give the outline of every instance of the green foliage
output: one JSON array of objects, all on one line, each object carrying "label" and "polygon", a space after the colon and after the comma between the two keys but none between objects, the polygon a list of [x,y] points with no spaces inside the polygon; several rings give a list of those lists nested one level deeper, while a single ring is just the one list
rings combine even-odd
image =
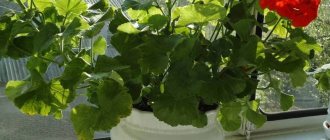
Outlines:
[{"label": "green foliage", "polygon": [[242,121],[240,116],[241,110],[242,112],[242,107],[240,103],[236,102],[230,102],[232,103],[223,104],[218,115],[218,118],[223,126],[223,128],[227,131],[233,131],[239,129],[241,126],[241,121]]},{"label": "green foliage", "polygon": [[[172,1],[167,1],[164,6],[151,0],[142,1],[132,0],[126,0],[121,8],[115,8],[106,0],[102,0],[88,7],[84,0],[59,0],[48,2],[35,0],[20,3],[22,10],[9,12],[0,16],[0,51],[1,57],[8,57],[16,59],[30,57],[27,66],[31,74],[27,79],[20,81],[12,81],[7,84],[6,94],[22,112],[31,115],[52,115],[58,119],[62,116],[61,111],[67,108],[76,96],[84,96],[88,97],[89,104],[81,104],[74,107],[71,113],[71,119],[78,138],[82,140],[92,140],[95,131],[109,130],[117,125],[121,119],[129,115],[133,104],[145,99],[152,108],[155,116],[160,120],[173,126],[182,125],[192,125],[196,127],[204,127],[207,123],[206,113],[199,110],[200,103],[213,104],[218,104],[220,109],[218,119],[225,130],[232,131],[240,128],[244,118],[259,127],[266,121],[266,117],[258,112],[259,101],[250,99],[257,89],[258,81],[253,77],[256,73],[269,75],[269,88],[273,88],[278,92],[282,109],[287,110],[293,105],[294,96],[282,92],[279,87],[281,83],[278,79],[272,78],[271,71],[276,71],[289,74],[293,85],[297,87],[302,86],[306,80],[305,70],[309,68],[311,59],[323,50],[320,46],[300,28],[292,28],[286,19],[282,19],[275,13],[265,10],[266,18],[266,24],[258,23],[251,11],[259,8],[251,1],[195,0],[184,6],[178,6]],[[106,56],[107,40],[103,37],[98,35],[108,22],[111,34],[111,45],[118,51],[119,55],[114,57]],[[50,64],[64,68],[64,72],[58,77],[53,78],[48,81],[43,78]],[[330,89],[328,72],[323,71],[315,74],[319,81],[318,86],[323,89]],[[256,27],[261,27],[264,33],[273,32],[277,36],[264,38],[256,36],[254,32]],[[90,48],[81,45],[86,38],[90,43]],[[85,88],[87,93],[76,94],[77,89]]]},{"label": "green foliage", "polygon": [[120,122],[120,118],[126,117],[130,114],[132,106],[132,101],[130,96],[127,92],[127,89],[114,80],[112,79],[105,79],[100,81],[96,87],[95,86],[96,90],[98,105],[97,107],[93,106],[89,106],[84,104],[81,104],[72,109],[71,115],[71,119],[75,130],[78,135],[78,139],[85,140],[93,139],[94,131],[108,130],[115,126]]},{"label": "green foliage", "polygon": [[82,0],[69,0],[71,1],[63,0],[57,0],[53,3],[59,15],[63,16],[68,19],[72,19],[72,18],[77,16],[86,11],[87,9],[87,4]]},{"label": "green foliage", "polygon": [[194,23],[199,24],[203,24],[213,20],[222,20],[225,16],[225,12],[226,12],[224,8],[218,5],[212,4],[213,3],[210,3],[206,4],[193,4],[182,7],[176,8],[174,11],[172,19],[174,19],[178,18],[178,21],[177,26],[186,26],[186,25]]},{"label": "green foliage", "polygon": [[93,53],[97,55],[105,55],[106,51],[105,53],[107,47],[107,43],[105,38],[101,36],[99,36],[95,41],[93,44],[93,48],[91,49],[93,49]]}]

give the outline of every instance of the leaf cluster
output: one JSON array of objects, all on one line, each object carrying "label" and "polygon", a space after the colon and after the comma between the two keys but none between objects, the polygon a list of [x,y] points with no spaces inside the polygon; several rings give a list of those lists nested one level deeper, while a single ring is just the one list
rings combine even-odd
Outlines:
[{"label": "leaf cluster", "polygon": [[[53,1],[33,0],[22,1],[16,0],[17,4],[23,9],[19,12],[10,11],[0,17],[0,52],[1,56],[15,59],[29,57],[29,61],[26,66],[30,70],[30,75],[27,79],[20,81],[12,81],[7,84],[6,94],[22,112],[31,115],[53,115],[57,118],[61,118],[61,112],[79,95],[86,95],[90,104],[80,104],[72,109],[71,116],[74,127],[79,139],[92,139],[94,131],[108,130],[117,125],[120,119],[129,115],[132,108],[132,104],[147,100],[157,118],[173,126],[182,125],[192,125],[196,127],[204,127],[207,123],[206,113],[198,110],[202,102],[211,105],[216,104],[220,107],[218,118],[224,129],[232,131],[240,128],[243,117],[259,127],[266,121],[266,117],[260,114],[258,109],[259,100],[250,101],[251,97],[257,89],[258,81],[255,77],[262,74],[270,75],[272,70],[290,74],[292,84],[297,87],[303,85],[306,80],[306,70],[310,69],[310,60],[322,50],[319,45],[300,28],[292,28],[288,21],[280,18],[276,13],[260,10],[257,0],[229,0],[225,2],[221,0],[192,0],[183,6],[177,6],[176,0],[167,0],[164,4],[154,0],[147,0],[142,2],[135,0],[126,0],[121,8],[115,8],[106,0],[102,0],[92,5],[88,5],[82,0],[57,0]],[[118,51],[119,56],[111,57],[106,55],[107,42],[105,38],[98,35],[104,26],[109,26],[109,30],[112,34],[111,45]],[[55,64],[64,69],[63,74],[50,80],[43,78],[50,64]],[[294,97],[278,90],[283,110],[287,110],[293,105]],[[321,87],[330,88],[327,74],[318,74]],[[251,11],[265,13],[265,23],[259,23]],[[268,88],[278,89],[280,82],[270,77]],[[274,34],[265,38],[255,35],[256,28],[265,33]],[[86,88],[86,93],[78,93],[77,89]],[[84,46],[82,42],[88,40],[89,46]]]}]

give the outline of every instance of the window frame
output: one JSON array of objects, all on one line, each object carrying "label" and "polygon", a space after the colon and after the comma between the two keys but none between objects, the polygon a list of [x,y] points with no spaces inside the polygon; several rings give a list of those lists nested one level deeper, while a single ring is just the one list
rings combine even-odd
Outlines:
[{"label": "window frame", "polygon": [[[307,117],[317,116],[326,115],[328,114],[327,109],[326,107],[314,108],[306,109],[291,111],[280,112],[270,113],[263,111],[262,108],[259,107],[259,111],[264,115],[266,115],[267,121],[274,121],[281,120],[298,118]],[[259,13],[258,12],[256,19],[257,17],[257,21],[262,24],[264,21],[264,15]],[[262,35],[262,30],[260,27],[256,27],[256,35],[260,37],[261,39]],[[258,72],[256,71],[255,70],[255,74],[251,76],[251,78],[256,79],[258,79]],[[256,99],[256,93],[257,95],[256,91],[251,97],[251,101],[252,100]]]}]

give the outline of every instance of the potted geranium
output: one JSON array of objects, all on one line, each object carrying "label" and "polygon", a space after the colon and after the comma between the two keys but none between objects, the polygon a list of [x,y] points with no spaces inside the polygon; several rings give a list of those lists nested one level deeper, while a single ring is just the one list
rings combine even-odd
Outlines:
[{"label": "potted geranium", "polygon": [[[309,67],[308,63],[321,49],[314,39],[308,36],[302,28],[316,18],[320,0],[225,0],[191,0],[182,6],[176,6],[177,0],[158,1],[154,0],[139,1],[135,0],[126,0],[121,8],[115,8],[110,5],[108,0],[102,0],[92,5],[88,5],[82,0],[29,0],[25,1],[16,0],[17,5],[21,7],[22,11],[11,11],[0,17],[0,54],[5,57],[18,58],[26,57],[30,58],[26,66],[30,72],[30,76],[22,81],[12,81],[7,84],[6,94],[23,113],[30,115],[40,115],[45,116],[52,115],[56,118],[61,118],[62,110],[66,109],[76,96],[87,96],[89,103],[77,105],[72,109],[71,118],[74,127],[79,139],[92,139],[95,131],[110,130],[118,124],[121,119],[130,115],[133,107],[142,110],[152,111],[154,115],[153,121],[157,119],[171,126],[190,125],[200,128],[204,127],[208,124],[207,111],[214,109],[219,105],[219,112],[217,116],[224,130],[232,131],[240,128],[242,117],[259,127],[266,121],[266,117],[258,112],[259,101],[251,98],[257,89],[258,81],[255,77],[262,74],[271,75],[270,71],[277,71],[290,74],[294,86],[302,86],[306,79],[305,70]],[[109,29],[113,35],[111,39],[111,44],[120,54],[115,57],[105,56],[106,42],[104,37],[97,35],[108,20],[110,20]],[[65,69],[61,76],[50,79],[45,79],[44,74],[50,64],[56,64]],[[282,110],[287,110],[293,105],[294,97],[279,91]],[[84,38],[90,41],[90,48],[84,48],[81,43]],[[276,82],[269,76],[270,83],[268,87],[278,89]],[[265,22],[256,19],[257,13],[265,14]],[[255,30],[266,33],[264,37],[256,35]],[[186,139],[190,135],[179,135],[176,139]],[[88,89],[83,93],[77,93],[77,89]],[[147,134],[145,138],[138,138],[145,140],[149,138]],[[140,112],[135,109],[133,115]],[[112,134],[119,139],[120,135]],[[127,121],[138,120],[131,118]],[[144,117],[143,113],[138,115]],[[271,37],[273,33],[277,34]]]}]

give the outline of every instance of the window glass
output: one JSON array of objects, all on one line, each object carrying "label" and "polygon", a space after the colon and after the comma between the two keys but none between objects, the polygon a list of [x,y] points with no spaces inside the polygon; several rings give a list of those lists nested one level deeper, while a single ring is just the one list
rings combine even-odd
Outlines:
[{"label": "window glass", "polygon": [[[295,96],[295,103],[290,110],[299,110],[310,109],[314,108],[327,107],[329,102],[329,92],[319,91],[316,86],[317,80],[310,76],[307,78],[307,82],[303,87],[295,88],[292,86],[289,75],[287,74],[273,72],[272,79],[280,83],[280,91]],[[330,9],[330,1],[322,1],[319,11],[318,19],[317,19],[306,28],[307,33],[311,36],[316,38],[322,47],[323,48],[323,52],[315,57],[312,61],[312,67],[319,67],[326,64],[330,64],[329,54],[330,56],[330,33],[329,35],[330,27],[330,15],[329,17]],[[257,90],[257,98],[259,98],[261,102],[261,108],[264,112],[271,113],[281,112],[282,110],[280,107],[280,97],[274,89],[270,88],[266,90]],[[258,77],[260,81],[259,86],[261,88],[267,87],[270,76],[266,75],[263,75]],[[308,71],[313,71],[312,69]],[[308,74],[311,75],[311,73]]]}]

